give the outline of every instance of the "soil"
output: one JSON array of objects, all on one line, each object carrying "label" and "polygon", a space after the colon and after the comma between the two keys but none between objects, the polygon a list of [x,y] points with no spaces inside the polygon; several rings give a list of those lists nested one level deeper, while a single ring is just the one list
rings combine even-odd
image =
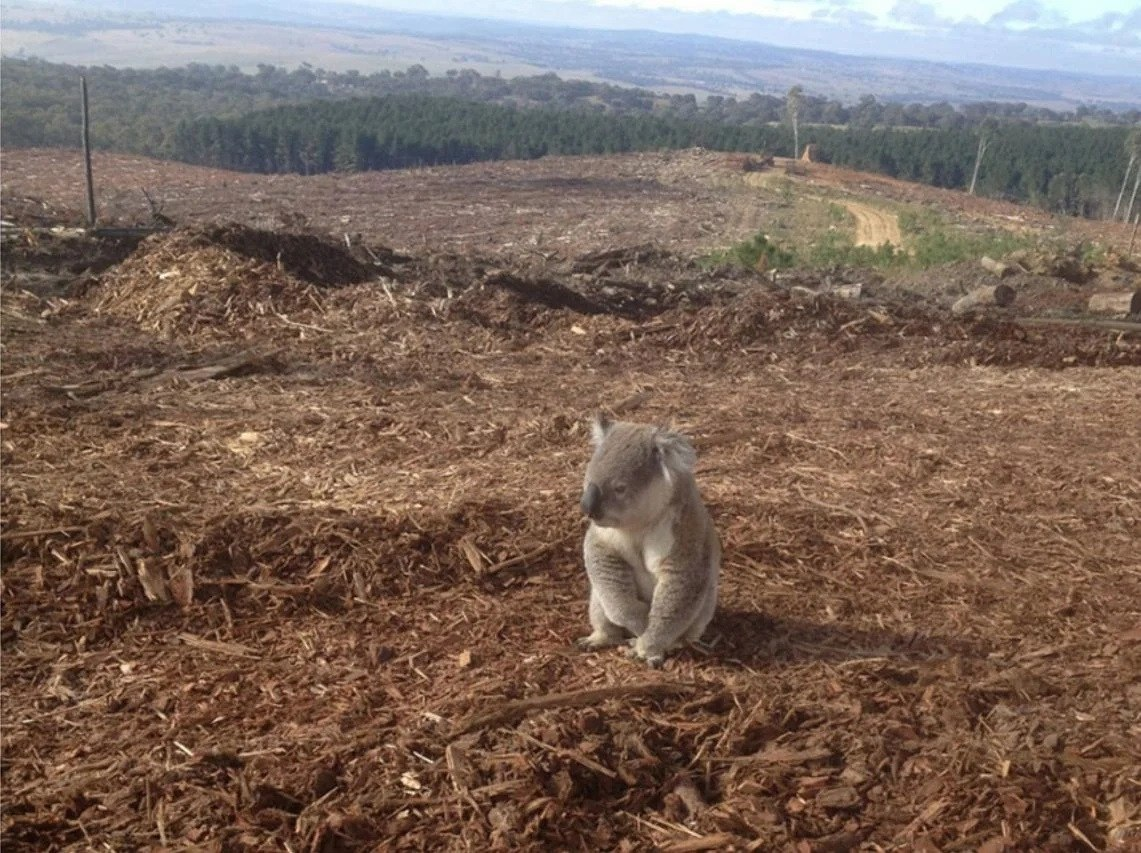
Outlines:
[{"label": "soil", "polygon": [[[861,270],[768,274],[703,266],[699,255],[754,214],[726,187],[728,165],[706,152],[543,161],[392,174],[278,180],[127,160],[119,173],[100,160],[103,185],[127,224],[133,186],[162,191],[173,232],[101,238],[77,231],[64,166],[48,152],[6,152],[0,511],[4,849],[431,850],[1136,850],[1141,844],[1141,562],[1141,481],[1137,473],[1141,339],[1130,326],[1038,325],[1000,311],[953,319],[947,300],[978,272],[961,268],[891,288]],[[684,430],[699,449],[697,475],[726,552],[719,610],[701,647],[681,649],[654,671],[614,650],[584,654],[573,641],[588,632],[578,496],[589,449],[588,417],[595,410]],[[1117,266],[1080,285],[1029,271],[1020,288],[1081,294],[1129,271]],[[264,221],[274,206],[305,211],[304,227]],[[851,281],[867,285],[858,300],[826,292]]]},{"label": "soil", "polygon": [[901,246],[903,241],[897,216],[860,202],[846,201],[843,206],[853,215],[856,221],[855,245],[876,248],[886,243],[895,246]]}]

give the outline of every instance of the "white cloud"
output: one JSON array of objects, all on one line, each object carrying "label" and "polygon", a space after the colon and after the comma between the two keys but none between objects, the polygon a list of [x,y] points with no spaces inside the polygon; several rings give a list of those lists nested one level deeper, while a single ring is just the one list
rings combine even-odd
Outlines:
[{"label": "white cloud", "polygon": [[1048,8],[1039,0],[1016,0],[995,14],[988,19],[988,24],[998,24],[1017,23],[1036,24],[1049,23],[1053,25],[1064,24],[1065,20],[1057,11]]},{"label": "white cloud", "polygon": [[932,28],[948,27],[954,24],[954,20],[939,15],[934,5],[916,0],[899,0],[891,9],[889,13],[890,17],[901,23],[919,27]]},{"label": "white cloud", "polygon": [[812,17],[817,20],[827,21],[850,26],[873,25],[878,20],[875,15],[865,11],[846,8],[819,8],[812,12]]},{"label": "white cloud", "polygon": [[460,9],[455,0],[347,0],[358,3],[446,15],[478,14],[485,17],[602,29],[645,29],[677,34],[690,33],[855,54],[965,62],[1141,76],[1141,0],[957,0],[953,5],[935,0],[485,0],[478,13]]}]

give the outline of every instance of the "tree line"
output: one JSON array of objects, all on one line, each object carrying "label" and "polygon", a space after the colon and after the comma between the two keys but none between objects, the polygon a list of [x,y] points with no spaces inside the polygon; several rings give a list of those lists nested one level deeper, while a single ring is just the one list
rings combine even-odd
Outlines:
[{"label": "tree line", "polygon": [[[89,78],[93,119],[92,140],[95,147],[163,157],[170,155],[174,125],[183,117],[232,117],[278,105],[407,94],[451,97],[478,103],[581,111],[607,115],[644,115],[745,126],[779,123],[787,116],[787,97],[757,93],[744,98],[712,96],[700,101],[692,94],[656,94],[647,90],[579,80],[564,80],[553,74],[505,79],[464,68],[433,76],[419,64],[402,71],[364,74],[354,71],[335,73],[304,65],[291,70],[263,63],[251,74],[236,67],[195,63],[179,68],[141,69],[73,66],[34,59],[3,58],[0,62],[0,97],[4,105],[4,121],[0,126],[0,147],[74,146],[79,134],[76,90],[79,76]],[[969,129],[995,118],[1007,123],[1133,125],[1141,121],[1141,110],[1119,112],[1083,106],[1071,111],[1057,111],[1021,103],[982,102],[961,105],[883,102],[868,94],[852,105],[802,92],[798,96],[799,122],[837,126]]]},{"label": "tree line", "polygon": [[[173,135],[171,156],[186,162],[235,170],[308,174],[412,167],[506,159],[527,159],[556,154],[600,154],[696,147],[729,152],[792,153],[794,132],[790,124],[740,125],[662,115],[613,116],[580,111],[527,109],[421,95],[399,96],[279,107],[229,119],[210,118],[178,123]],[[1090,217],[1109,216],[1126,162],[1127,127],[997,124],[981,129],[936,129],[839,127],[799,123],[798,133],[802,144],[815,143],[823,159],[842,165],[945,188],[966,189],[972,176],[980,133],[987,134],[987,145],[976,188],[979,194],[1033,203],[1059,212]]]},{"label": "tree line", "polygon": [[791,154],[811,141],[834,163],[949,188],[967,188],[982,136],[986,152],[975,190],[981,194],[1034,203],[1060,212],[1097,217],[1112,211],[1127,158],[1124,141],[1141,112],[1117,114],[1084,108],[1066,114],[1019,104],[894,104],[866,96],[851,106],[813,96],[796,86],[784,97],[756,94],[744,99],[668,95],[583,81],[564,81],[553,74],[507,79],[461,70],[434,77],[418,65],[401,72],[335,74],[304,66],[291,70],[263,64],[253,75],[234,67],[203,65],[153,69],[81,68],[32,60],[0,60],[0,97],[4,101],[0,146],[75,146],[79,140],[78,77],[85,74],[90,82],[94,147],[248,171],[314,173],[336,170],[363,170],[563,154],[610,153],[700,146],[715,150]]}]

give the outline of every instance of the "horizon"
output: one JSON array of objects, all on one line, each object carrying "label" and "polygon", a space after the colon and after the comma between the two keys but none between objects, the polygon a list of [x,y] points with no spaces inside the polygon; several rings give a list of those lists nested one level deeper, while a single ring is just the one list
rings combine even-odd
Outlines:
[{"label": "horizon", "polygon": [[[1026,101],[1042,105],[1115,104],[1117,109],[1141,105],[1141,50],[1141,5],[1127,10],[1121,0],[1093,0],[1083,8],[1100,25],[1098,42],[1073,7],[1039,0],[970,0],[954,20],[928,15],[921,0],[770,0],[748,4],[751,10],[799,10],[797,20],[740,13],[744,0],[490,0],[475,13],[445,0],[322,0],[298,8],[272,0],[202,0],[189,10],[174,0],[0,0],[5,19],[3,55],[82,65],[154,67],[195,63],[295,67],[304,63],[334,71],[397,71],[420,63],[433,74],[468,67],[485,73],[523,76],[553,72],[566,79],[586,79],[651,89],[740,96],[753,91],[774,94],[798,83],[809,92],[852,102],[865,93],[894,101]],[[311,29],[314,39],[286,49],[275,27]],[[639,70],[674,58],[686,69],[679,77],[659,66],[645,78]],[[823,60],[769,53],[762,48],[816,52]],[[138,36],[124,37],[115,20],[137,23]],[[846,15],[847,26],[819,14],[825,6],[829,15]],[[197,40],[185,35],[185,26],[198,27],[204,35]],[[944,70],[896,64],[930,62]],[[242,23],[245,38],[225,24]],[[846,57],[840,66],[822,57]],[[148,26],[160,37],[146,40]],[[55,25],[36,29],[37,20]]]},{"label": "horizon", "polygon": [[913,59],[961,64],[1141,77],[1141,4],[1114,0],[1057,3],[1040,0],[967,0],[953,16],[922,0],[654,0],[488,0],[477,15],[446,0],[344,0],[354,6],[407,13],[591,29],[646,30],[667,34],[718,37],[800,49],[813,49],[853,56]]}]

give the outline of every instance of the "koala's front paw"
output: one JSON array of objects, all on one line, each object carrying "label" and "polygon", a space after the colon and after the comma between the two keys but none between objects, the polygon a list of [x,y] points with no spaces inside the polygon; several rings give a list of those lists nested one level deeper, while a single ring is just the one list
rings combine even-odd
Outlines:
[{"label": "koala's front paw", "polygon": [[644,661],[650,668],[659,669],[664,665],[664,653],[657,651],[648,651],[640,636],[631,640],[626,651],[627,656],[635,659]]}]

